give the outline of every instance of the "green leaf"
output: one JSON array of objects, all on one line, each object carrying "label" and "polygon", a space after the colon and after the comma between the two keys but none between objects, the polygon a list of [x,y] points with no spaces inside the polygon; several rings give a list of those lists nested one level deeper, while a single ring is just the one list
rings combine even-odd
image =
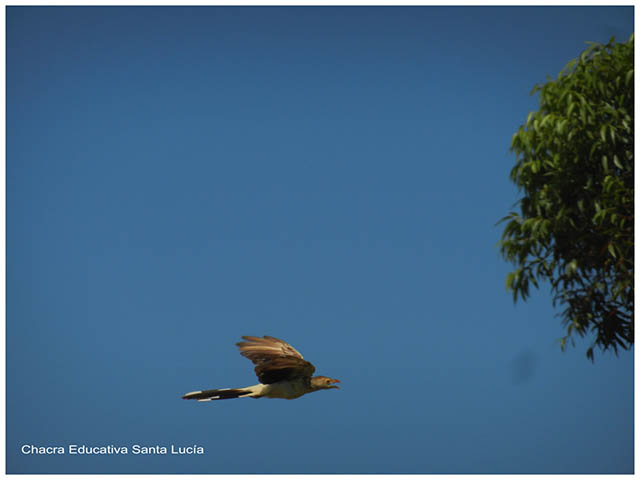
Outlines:
[{"label": "green leaf", "polygon": [[506,280],[506,290],[508,291],[512,289],[512,287],[515,275],[514,272],[511,272],[507,275]]},{"label": "green leaf", "polygon": [[564,129],[568,122],[567,118],[563,120],[560,120],[556,125],[556,129],[557,133],[561,135],[563,133]]},{"label": "green leaf", "polygon": [[609,243],[608,246],[608,250],[611,255],[615,258],[617,258],[614,246],[612,243]]},{"label": "green leaf", "polygon": [[527,119],[525,124],[528,126],[530,125],[535,114],[533,111],[528,114]]},{"label": "green leaf", "polygon": [[604,82],[600,81],[598,83],[598,89],[600,93],[604,96],[605,96],[605,89]]},{"label": "green leaf", "polygon": [[533,127],[534,131],[539,132],[540,123],[538,119],[536,117],[533,122]]},{"label": "green leaf", "polygon": [[621,122],[624,128],[624,129],[628,131],[630,128],[629,124],[626,118],[621,121],[623,122]]},{"label": "green leaf", "polygon": [[620,161],[619,160],[618,156],[615,154],[614,153],[613,160],[614,164],[620,169],[623,169],[623,167]]}]

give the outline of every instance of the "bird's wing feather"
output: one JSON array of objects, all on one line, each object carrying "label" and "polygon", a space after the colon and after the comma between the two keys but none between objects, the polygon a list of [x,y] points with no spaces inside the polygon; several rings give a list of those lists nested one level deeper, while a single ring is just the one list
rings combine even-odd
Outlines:
[{"label": "bird's wing feather", "polygon": [[256,365],[255,372],[260,382],[264,384],[268,384],[300,377],[310,378],[315,371],[315,367],[309,362],[303,359],[302,355],[294,348],[282,340],[268,336],[263,337],[243,336],[244,342],[237,343],[242,355],[249,359]]},{"label": "bird's wing feather", "polygon": [[303,356],[294,348],[283,340],[268,336],[261,337],[247,336],[241,337],[247,341],[237,343],[242,355],[253,361],[254,357],[257,358],[267,356],[280,356],[295,357],[303,360]]}]

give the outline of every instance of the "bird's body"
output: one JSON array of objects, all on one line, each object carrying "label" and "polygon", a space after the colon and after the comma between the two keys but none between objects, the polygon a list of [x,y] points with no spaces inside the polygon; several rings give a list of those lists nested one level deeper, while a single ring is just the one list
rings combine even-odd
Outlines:
[{"label": "bird's body", "polygon": [[332,384],[340,381],[322,376],[312,376],[315,371],[315,367],[310,362],[306,361],[298,351],[287,343],[274,337],[267,336],[261,337],[243,336],[244,342],[238,343],[242,355],[248,358],[256,365],[255,372],[261,383],[243,388],[227,389],[216,389],[190,392],[184,395],[182,399],[194,399],[200,401],[206,401],[248,397],[257,398],[271,398],[294,399],[308,393],[323,389],[340,388]]}]

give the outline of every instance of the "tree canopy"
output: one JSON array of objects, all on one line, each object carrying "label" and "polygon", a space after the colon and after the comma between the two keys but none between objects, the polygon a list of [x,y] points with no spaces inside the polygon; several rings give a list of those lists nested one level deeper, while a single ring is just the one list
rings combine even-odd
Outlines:
[{"label": "tree canopy", "polygon": [[528,298],[530,283],[538,289],[541,279],[550,283],[554,306],[561,305],[564,309],[559,313],[567,333],[560,341],[564,350],[569,339],[575,345],[574,335],[595,337],[587,352],[587,357],[593,360],[595,347],[614,350],[630,348],[634,340],[634,91],[634,35],[627,42],[616,43],[614,37],[606,45],[593,43],[577,58],[571,61],[556,78],[534,87],[532,94],[539,93],[539,110],[531,113],[512,138],[511,149],[517,159],[509,176],[523,195],[517,203],[521,212],[511,212],[500,221],[506,223],[499,246],[504,258],[514,264],[515,270],[508,274],[506,283],[515,300]]}]

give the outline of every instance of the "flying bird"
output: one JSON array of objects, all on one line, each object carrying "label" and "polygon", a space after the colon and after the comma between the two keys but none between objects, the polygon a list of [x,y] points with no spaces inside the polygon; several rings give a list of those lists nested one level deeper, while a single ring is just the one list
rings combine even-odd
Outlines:
[{"label": "flying bird", "polygon": [[242,355],[252,361],[255,366],[255,372],[260,382],[256,385],[240,388],[216,389],[190,392],[181,397],[185,399],[193,399],[201,402],[206,401],[248,397],[257,398],[273,398],[294,399],[306,394],[320,390],[338,388],[334,383],[340,383],[339,380],[323,376],[312,376],[315,371],[314,365],[304,359],[302,355],[294,348],[283,340],[269,336],[260,337],[248,336],[242,336],[245,341],[237,343]]}]

